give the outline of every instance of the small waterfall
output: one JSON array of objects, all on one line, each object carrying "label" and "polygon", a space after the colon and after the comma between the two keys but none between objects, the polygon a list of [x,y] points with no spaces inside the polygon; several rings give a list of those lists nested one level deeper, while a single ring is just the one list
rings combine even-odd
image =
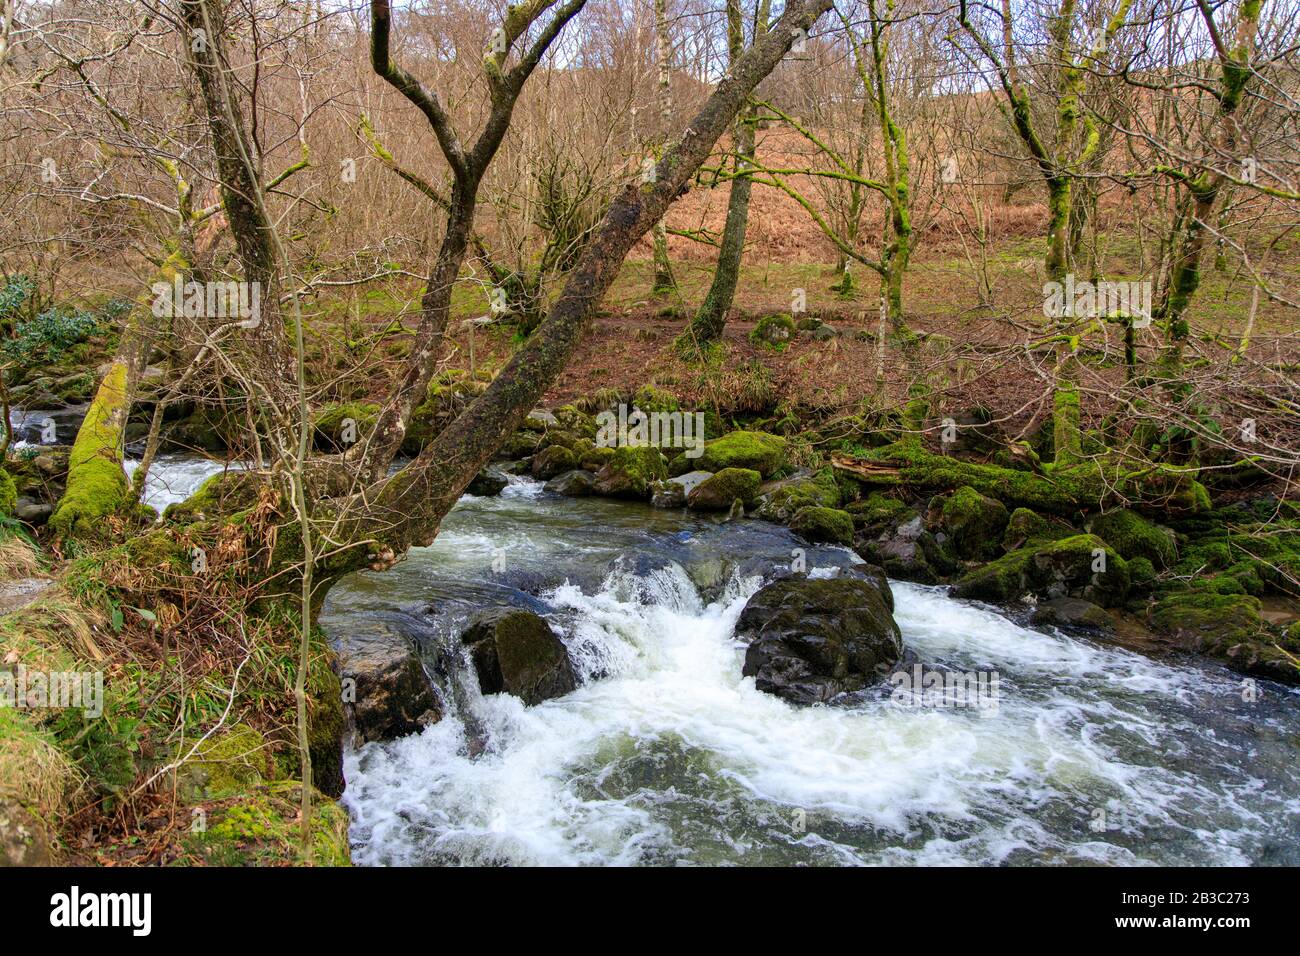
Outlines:
[{"label": "small waterfall", "polygon": [[[1245,864],[1298,862],[1294,836],[1300,816],[1300,770],[1295,759],[1300,695],[1269,684],[1259,702],[1243,702],[1240,677],[1213,666],[1159,662],[1111,646],[1023,627],[988,607],[951,600],[942,589],[895,583],[896,617],[908,646],[927,664],[958,671],[995,671],[1000,679],[997,711],[906,705],[884,688],[849,705],[796,708],[759,691],[740,673],[744,649],[733,637],[736,618],[763,578],[751,570],[786,561],[795,542],[785,530],[754,521],[721,524],[608,502],[539,496],[522,486],[503,498],[462,500],[433,547],[416,552],[395,574],[361,576],[340,586],[323,619],[328,630],[373,607],[426,598],[457,613],[439,625],[443,640],[454,640],[456,621],[485,603],[526,601],[546,615],[566,642],[584,683],[576,692],[528,709],[509,695],[482,697],[471,674],[459,676],[458,711],[416,736],[351,752],[345,760],[356,862],[367,864],[495,863],[577,865],[750,863],[757,864]],[[813,574],[828,574],[856,559],[843,549],[817,548],[807,554]],[[721,561],[731,567],[720,589],[700,589],[698,568]],[[493,572],[490,561],[502,549],[520,566],[514,574]],[[485,735],[482,753],[465,746],[468,730]]]}]

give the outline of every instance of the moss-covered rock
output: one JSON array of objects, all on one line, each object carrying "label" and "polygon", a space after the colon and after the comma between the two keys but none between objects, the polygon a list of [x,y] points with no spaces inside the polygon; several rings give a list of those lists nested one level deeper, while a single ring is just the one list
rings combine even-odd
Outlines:
[{"label": "moss-covered rock", "polygon": [[545,448],[532,457],[531,472],[535,479],[547,481],[559,475],[579,468],[580,462],[578,454],[570,448],[560,444],[556,444]]},{"label": "moss-covered rock", "polygon": [[554,410],[554,414],[560,427],[593,442],[598,431],[598,426],[593,416],[581,410],[574,405],[566,405]]},{"label": "moss-covered rock", "polygon": [[1128,561],[1128,567],[1130,579],[1130,586],[1133,593],[1138,594],[1147,594],[1156,586],[1157,576],[1154,566],[1148,558],[1138,556]]},{"label": "moss-covered rock", "polygon": [[313,416],[316,446],[322,450],[341,451],[362,440],[373,428],[378,419],[380,408],[377,404],[364,402],[347,402],[328,405],[317,410]]},{"label": "moss-covered rock", "polygon": [[964,574],[953,585],[953,596],[997,603],[1010,603],[1030,592],[1042,599],[1066,597],[1080,598],[1107,608],[1122,603],[1130,590],[1130,575],[1126,562],[1101,539],[1089,534],[1082,534],[1036,546],[1025,546]]},{"label": "moss-covered rock", "polygon": [[1150,561],[1155,568],[1164,569],[1174,564],[1177,558],[1176,537],[1171,530],[1159,527],[1132,510],[1122,509],[1096,515],[1090,525],[1090,531],[1105,540],[1123,557],[1127,559],[1142,557]]},{"label": "moss-covered rock", "polygon": [[757,514],[760,518],[777,522],[788,522],[799,509],[806,507],[838,508],[841,503],[841,493],[831,469],[824,469],[814,475],[808,471],[782,480],[770,482],[760,487],[757,502]]},{"label": "moss-covered rock", "polygon": [[750,340],[755,343],[779,351],[784,350],[789,343],[795,330],[794,322],[791,316],[787,314],[773,314],[760,319],[755,328],[750,334]]},{"label": "moss-covered rock", "polygon": [[1049,543],[1036,549],[1027,568],[1027,582],[1034,593],[1041,597],[1051,598],[1067,596],[1082,598],[1105,607],[1115,606],[1123,602],[1129,590],[1130,582],[1127,564],[1116,551],[1095,535],[1081,534]]},{"label": "moss-covered rock", "polygon": [[1016,509],[1010,514],[1001,544],[1004,551],[1012,551],[1027,544],[1036,545],[1072,536],[1078,532],[1067,523],[1058,518],[1041,516],[1029,509],[1021,507]]},{"label": "moss-covered rock", "polygon": [[615,449],[598,473],[593,491],[598,495],[636,499],[648,499],[653,483],[667,479],[667,462],[658,449],[648,446],[622,446]]},{"label": "moss-covered rock", "polygon": [[888,526],[893,526],[905,520],[913,515],[913,509],[905,502],[878,492],[871,492],[862,500],[850,503],[845,509],[853,518],[855,526],[863,529],[864,533],[871,535],[878,534]]},{"label": "moss-covered rock", "polygon": [[737,499],[746,507],[751,506],[756,498],[762,481],[758,472],[751,469],[727,468],[714,474],[695,485],[686,495],[686,504],[693,511],[728,511]]},{"label": "moss-covered rock", "polygon": [[185,759],[174,772],[174,780],[178,794],[186,803],[219,798],[249,790],[274,776],[274,766],[264,735],[242,722],[225,729],[199,743],[191,755],[190,750],[196,746],[194,742],[186,742],[174,756],[173,760]]},{"label": "moss-covered rock", "polygon": [[956,597],[998,604],[1005,604],[1016,600],[1024,594],[1026,589],[1026,572],[1033,555],[1032,548],[1023,548],[1011,552],[984,565],[966,572],[953,584],[951,593]]},{"label": "moss-covered rock", "polygon": [[652,385],[647,384],[638,389],[634,396],[633,403],[635,407],[647,412],[671,412],[680,410],[680,403],[674,395]]},{"label": "moss-covered rock", "polygon": [[692,470],[720,471],[727,468],[745,468],[757,471],[765,478],[769,478],[786,464],[786,442],[784,438],[763,432],[741,430],[732,432],[719,438],[706,442],[703,455],[692,463]]},{"label": "moss-covered rock", "polygon": [[168,505],[163,514],[164,519],[187,523],[204,520],[221,515],[234,513],[252,506],[257,500],[259,491],[266,481],[262,476],[244,471],[230,471],[216,474],[205,480],[191,496],[183,501]]},{"label": "moss-covered rock", "polygon": [[824,542],[850,546],[853,542],[853,524],[851,515],[847,512],[839,509],[823,507],[804,507],[797,511],[791,519],[789,525],[792,531],[811,542]]},{"label": "moss-covered rock", "polygon": [[983,495],[968,486],[959,489],[945,501],[942,507],[942,525],[952,540],[955,551],[959,557],[969,559],[992,555],[998,547],[1001,536],[1008,523],[1008,511],[1001,502]]},{"label": "moss-covered rock", "polygon": [[1239,671],[1293,684],[1300,683],[1300,668],[1266,632],[1261,614],[1261,602],[1253,596],[1241,594],[1221,594],[1205,589],[1192,589],[1166,595],[1153,606],[1149,617],[1153,626],[1173,636],[1187,649],[1217,657]]},{"label": "moss-covered rock", "polygon": [[[183,844],[186,851],[209,865],[230,866],[283,865],[287,860],[301,863],[299,822],[301,787],[297,782],[278,781],[261,785],[240,794],[203,807],[206,826],[191,829]],[[312,819],[310,828],[313,864],[317,866],[349,866],[350,862],[348,835],[349,816],[339,803],[317,793],[312,800]]]}]

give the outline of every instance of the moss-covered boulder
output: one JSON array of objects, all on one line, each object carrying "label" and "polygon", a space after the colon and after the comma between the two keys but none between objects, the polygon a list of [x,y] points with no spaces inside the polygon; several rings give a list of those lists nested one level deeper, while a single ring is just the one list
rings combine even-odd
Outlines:
[{"label": "moss-covered boulder", "polygon": [[498,449],[493,458],[499,461],[512,461],[530,457],[536,452],[540,444],[541,434],[524,429],[520,429],[508,436]]},{"label": "moss-covered boulder", "polygon": [[1037,605],[1031,617],[1031,623],[1041,626],[1045,625],[1078,628],[1087,630],[1108,631],[1113,630],[1115,622],[1113,618],[1102,608],[1088,601],[1075,598],[1063,597],[1047,600]]},{"label": "moss-covered boulder", "polygon": [[788,314],[771,314],[760,319],[755,328],[750,334],[750,340],[756,344],[779,351],[784,350],[789,343],[795,331],[795,325],[792,317]]},{"label": "moss-covered boulder", "polygon": [[607,462],[597,474],[594,490],[597,495],[635,499],[648,499],[653,483],[667,479],[667,462],[658,449],[648,446],[624,446],[614,449]]},{"label": "moss-covered boulder", "polygon": [[575,469],[563,473],[546,482],[544,487],[545,491],[569,497],[585,497],[593,494],[595,483],[595,475],[590,471],[579,469]]},{"label": "moss-covered boulder", "polygon": [[[300,826],[301,785],[295,781],[274,781],[257,786],[236,796],[203,804],[205,826],[193,829],[183,840],[183,848],[198,861],[217,866],[258,866],[283,865],[286,861],[305,862],[300,855]],[[311,839],[312,863],[317,866],[350,866],[348,831],[350,821],[347,812],[335,801],[317,793],[312,800]]]},{"label": "moss-covered boulder", "polygon": [[848,512],[839,509],[823,507],[804,507],[797,511],[789,522],[790,529],[804,539],[816,543],[822,542],[850,546],[853,542],[853,521]]},{"label": "moss-covered boulder", "polygon": [[697,511],[728,511],[737,499],[746,507],[751,506],[757,496],[762,480],[758,471],[741,468],[726,468],[699,482],[686,495],[687,508]]},{"label": "moss-covered boulder", "polygon": [[1292,648],[1290,656],[1265,629],[1259,598],[1243,594],[1222,594],[1203,588],[1165,594],[1151,609],[1150,620],[1155,628],[1172,636],[1187,649],[1217,657],[1238,671],[1292,684],[1300,683],[1300,670],[1295,655],[1300,648]]},{"label": "moss-covered boulder", "polygon": [[313,422],[316,447],[322,450],[337,452],[345,450],[363,439],[373,428],[378,419],[380,408],[378,404],[363,402],[346,402],[327,405],[317,410],[313,416]]},{"label": "moss-covered boulder", "polygon": [[593,442],[598,432],[598,426],[593,416],[581,410],[574,405],[565,405],[554,410],[554,414],[560,427]]},{"label": "moss-covered boulder", "polygon": [[748,644],[742,674],[754,677],[757,689],[797,704],[817,704],[882,681],[903,653],[901,634],[893,618],[885,584],[873,578],[855,577],[816,579],[794,576],[765,586],[752,596],[737,621],[736,637]]},{"label": "moss-covered boulder", "polygon": [[986,601],[992,603],[1010,603],[1030,593],[1044,600],[1066,597],[1079,598],[1104,607],[1116,606],[1122,603],[1130,591],[1130,575],[1126,562],[1101,539],[1089,534],[1082,534],[1036,546],[1023,547],[964,574],[954,582],[952,592],[955,597]]},{"label": "moss-covered boulder", "polygon": [[968,486],[955,491],[942,505],[942,526],[951,539],[957,555],[962,558],[973,559],[993,555],[999,546],[1000,539],[1007,525],[1009,516],[1006,508],[1001,502],[983,495]]},{"label": "moss-covered boulder", "polygon": [[274,777],[274,767],[267,741],[261,733],[245,724],[235,724],[198,743],[186,742],[173,759],[185,758],[174,772],[173,779],[178,795],[187,802],[219,798],[246,791]]},{"label": "moss-covered boulder", "polygon": [[1081,534],[1043,545],[1035,550],[1027,568],[1027,582],[1030,589],[1040,597],[1052,598],[1066,596],[1083,598],[1105,607],[1115,606],[1123,602],[1129,590],[1129,574],[1126,563],[1116,551],[1095,535]]},{"label": "moss-covered boulder", "polygon": [[1026,572],[1033,555],[1032,548],[1023,548],[1011,552],[993,561],[968,571],[953,583],[951,593],[955,597],[997,604],[1008,604],[1024,595],[1026,588]]},{"label": "moss-covered boulder", "polygon": [[1077,531],[1064,521],[1056,517],[1040,515],[1028,508],[1020,507],[1011,512],[1001,542],[1002,549],[1009,552],[1028,544],[1035,545],[1057,540],[1075,535]]},{"label": "moss-covered boulder", "polygon": [[571,692],[578,684],[565,646],[543,618],[529,611],[511,608],[500,608],[484,612],[474,618],[460,637],[469,650],[483,694],[508,693],[518,697],[528,706]]},{"label": "moss-covered boulder", "polygon": [[538,480],[547,481],[559,475],[579,468],[580,462],[578,454],[572,449],[561,444],[555,444],[545,448],[532,457],[531,474]]},{"label": "moss-covered boulder", "polygon": [[1132,510],[1120,509],[1098,515],[1090,522],[1090,531],[1107,542],[1124,558],[1146,558],[1157,569],[1166,569],[1177,561],[1177,541],[1173,531],[1156,525]]},{"label": "moss-covered boulder", "polygon": [[745,468],[757,471],[765,478],[769,478],[783,467],[786,461],[786,442],[784,438],[763,432],[741,430],[732,432],[719,438],[706,442],[703,455],[692,463],[692,470],[720,471],[727,468]]},{"label": "moss-covered boulder", "polygon": [[670,393],[653,385],[648,384],[638,389],[634,396],[633,401],[634,406],[645,412],[671,412],[680,410],[680,404],[677,398]]},{"label": "moss-covered boulder", "polygon": [[841,495],[833,472],[828,468],[814,474],[810,471],[804,471],[783,480],[768,482],[760,487],[756,504],[758,517],[772,521],[784,523],[789,521],[798,510],[807,507],[839,508],[841,502]]},{"label": "moss-covered boulder", "polygon": [[163,513],[164,519],[187,523],[204,520],[225,514],[230,514],[249,508],[257,501],[260,489],[267,482],[264,476],[243,471],[219,472],[206,479],[188,499],[167,506]]},{"label": "moss-covered boulder", "polygon": [[889,527],[893,527],[915,516],[913,509],[906,503],[896,498],[889,497],[879,492],[872,492],[864,498],[849,504],[844,508],[853,518],[855,528],[860,528],[865,535],[872,536],[877,535]]}]

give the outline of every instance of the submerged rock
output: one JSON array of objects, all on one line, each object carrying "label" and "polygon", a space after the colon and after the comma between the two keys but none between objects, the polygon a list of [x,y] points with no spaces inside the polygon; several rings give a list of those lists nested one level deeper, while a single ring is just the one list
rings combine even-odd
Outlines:
[{"label": "submerged rock", "polygon": [[577,687],[576,677],[564,645],[545,620],[533,612],[512,608],[500,608],[484,612],[475,617],[460,638],[469,649],[483,694],[509,693],[532,705],[568,693]]},{"label": "submerged rock", "polygon": [[742,674],[755,677],[757,689],[801,705],[828,701],[842,693],[852,692],[884,679],[903,653],[901,634],[891,614],[887,589],[878,579],[852,576],[818,580],[794,575],[761,588],[744,607],[736,626],[737,637],[748,644]]}]

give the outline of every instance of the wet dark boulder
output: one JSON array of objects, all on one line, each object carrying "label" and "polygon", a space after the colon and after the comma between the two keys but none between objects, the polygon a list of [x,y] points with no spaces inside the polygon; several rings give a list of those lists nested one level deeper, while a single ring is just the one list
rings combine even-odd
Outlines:
[{"label": "wet dark boulder", "polygon": [[1112,631],[1115,626],[1115,621],[1105,610],[1091,602],[1076,598],[1062,597],[1044,601],[1038,605],[1031,616],[1031,623],[1038,626],[1049,625],[1103,631]]},{"label": "wet dark boulder", "polygon": [[344,704],[351,717],[357,743],[390,740],[418,732],[425,727],[439,721],[443,715],[443,706],[428,677],[414,642],[393,628],[376,625],[376,630],[361,633],[353,632],[339,642],[338,650]]},{"label": "wet dark boulder", "polygon": [[462,642],[468,647],[483,694],[510,693],[530,706],[568,693],[576,688],[577,680],[565,646],[546,621],[534,612],[513,608],[500,608],[483,612],[476,616],[461,635]]},{"label": "wet dark boulder", "polygon": [[892,616],[887,591],[878,578],[851,576],[815,580],[797,575],[774,582],[759,590],[747,603],[736,625],[737,637],[748,644],[742,674],[755,677],[756,688],[797,704],[819,703],[882,681],[903,653],[901,634]]},{"label": "wet dark boulder", "polygon": [[509,482],[507,476],[497,468],[489,466],[481,470],[471,481],[466,490],[471,495],[482,497],[489,497],[498,495],[508,486]]},{"label": "wet dark boulder", "polygon": [[544,487],[545,491],[570,497],[583,497],[592,495],[595,483],[595,475],[588,471],[580,469],[574,469],[565,472],[549,480]]}]

